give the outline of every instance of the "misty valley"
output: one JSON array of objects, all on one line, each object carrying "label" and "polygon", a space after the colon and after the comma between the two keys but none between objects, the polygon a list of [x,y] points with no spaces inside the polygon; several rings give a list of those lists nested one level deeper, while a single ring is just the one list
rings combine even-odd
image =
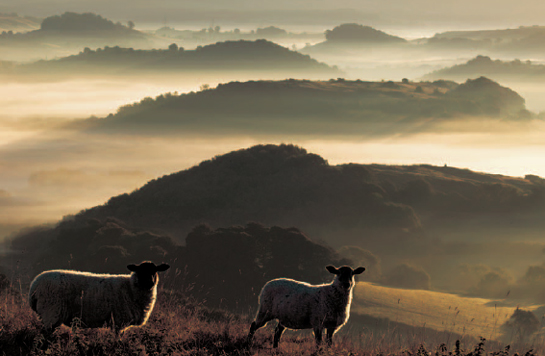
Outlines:
[{"label": "misty valley", "polygon": [[[269,354],[280,337],[271,323],[256,334],[252,345],[246,339],[262,287],[269,281],[283,277],[318,285],[335,279],[327,265],[365,267],[355,278],[350,319],[338,332],[331,350],[331,354],[452,355],[537,355],[545,353],[545,100],[545,26],[521,24],[498,27],[447,27],[438,32],[407,25],[366,25],[364,20],[308,25],[301,16],[285,17],[286,22],[225,20],[226,25],[206,22],[149,23],[119,16],[112,19],[94,12],[65,10],[44,14],[0,13],[0,324],[0,354],[73,354],[240,355]],[[26,298],[33,278],[43,271],[60,269],[124,275],[128,266],[144,261],[170,265],[160,277],[156,306],[146,324],[120,333],[106,328],[87,329],[80,321],[44,334],[43,316],[33,313]],[[310,332],[287,331],[279,348],[286,355],[310,355],[314,346]],[[352,18],[340,10],[331,17]],[[429,35],[404,37],[410,31]]]}]

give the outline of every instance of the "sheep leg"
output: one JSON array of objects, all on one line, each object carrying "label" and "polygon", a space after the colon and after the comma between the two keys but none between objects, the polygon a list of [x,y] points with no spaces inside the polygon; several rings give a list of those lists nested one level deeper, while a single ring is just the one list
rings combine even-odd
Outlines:
[{"label": "sheep leg", "polygon": [[326,341],[327,339],[327,344],[330,346],[332,346],[333,342],[333,340],[332,338],[336,330],[335,328],[328,328],[327,331],[327,336]]},{"label": "sheep leg", "polygon": [[281,337],[285,329],[285,327],[279,323],[278,324],[275,330],[273,342],[273,348],[277,348]]},{"label": "sheep leg", "polygon": [[321,327],[316,327],[313,329],[315,337],[316,345],[318,348],[321,344],[322,340],[322,336],[323,328]]}]

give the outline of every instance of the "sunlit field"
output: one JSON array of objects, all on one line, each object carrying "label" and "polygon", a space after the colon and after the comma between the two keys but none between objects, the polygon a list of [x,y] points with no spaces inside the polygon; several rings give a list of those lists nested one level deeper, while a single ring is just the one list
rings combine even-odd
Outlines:
[{"label": "sunlit field", "polygon": [[[497,301],[480,298],[473,298],[463,297],[453,294],[432,291],[399,289],[386,287],[363,282],[359,282],[355,292],[354,311],[380,318],[387,318],[394,321],[417,327],[424,327],[439,331],[444,331],[455,334],[482,337],[491,340],[498,340],[501,336],[500,326],[508,320],[516,309],[516,307],[502,305],[501,301]],[[535,309],[535,306],[529,309]]]}]

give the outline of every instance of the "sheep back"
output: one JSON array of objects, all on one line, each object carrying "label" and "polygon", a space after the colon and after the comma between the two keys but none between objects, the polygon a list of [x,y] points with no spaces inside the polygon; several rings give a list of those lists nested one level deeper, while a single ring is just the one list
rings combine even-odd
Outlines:
[{"label": "sheep back", "polygon": [[291,329],[308,329],[322,326],[327,328],[340,326],[344,324],[348,318],[349,304],[346,303],[346,296],[335,292],[334,288],[330,285],[311,285],[307,283],[285,278],[280,278],[268,282],[263,288],[259,297],[260,313],[266,313],[273,319],[278,319],[281,325]]},{"label": "sheep back", "polygon": [[29,300],[31,306],[40,316],[46,328],[53,328],[62,324],[69,325],[74,318],[79,318],[85,327],[101,327],[105,325],[114,326],[118,329],[132,325],[141,325],[145,323],[155,304],[157,284],[148,291],[137,290],[131,280],[131,275],[113,275],[61,270],[45,271],[37,276],[31,284]]}]

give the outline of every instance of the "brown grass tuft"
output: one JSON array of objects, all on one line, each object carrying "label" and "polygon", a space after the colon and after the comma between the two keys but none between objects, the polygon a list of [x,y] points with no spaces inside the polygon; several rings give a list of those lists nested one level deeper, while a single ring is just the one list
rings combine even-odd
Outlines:
[{"label": "brown grass tuft", "polygon": [[520,354],[534,355],[538,353],[495,347],[499,350],[492,354],[487,350],[484,339],[476,346],[469,345],[466,350],[459,342],[449,349],[446,344],[426,345],[418,342],[416,338],[405,337],[404,347],[392,342],[392,337],[370,332],[357,334],[351,333],[341,333],[335,337],[335,344],[332,348],[324,347],[318,350],[314,347],[314,339],[309,331],[287,331],[283,338],[277,351],[272,349],[273,325],[269,325],[258,332],[251,347],[247,345],[246,338],[251,318],[234,314],[220,310],[211,310],[193,300],[184,297],[179,294],[160,291],[158,301],[150,319],[145,326],[130,328],[118,337],[108,328],[86,329],[80,328],[76,320],[70,327],[62,326],[46,337],[41,333],[41,322],[20,293],[8,293],[0,294],[0,355],[57,355],[64,356],[81,355],[90,356],[113,355],[139,355],[219,356],[230,355],[245,356],[256,355],[275,356],[280,355],[323,356],[367,356],[382,355],[427,356],[431,355],[440,356],[458,355],[469,356],[482,356],[487,355],[510,356],[516,351]]}]

